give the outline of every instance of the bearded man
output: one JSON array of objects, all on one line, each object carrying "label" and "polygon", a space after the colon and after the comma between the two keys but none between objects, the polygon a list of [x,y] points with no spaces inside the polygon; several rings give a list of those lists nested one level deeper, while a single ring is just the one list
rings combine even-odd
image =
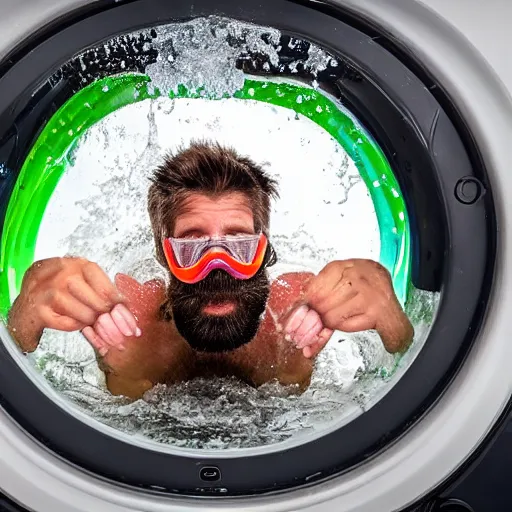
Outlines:
[{"label": "bearded man", "polygon": [[97,264],[81,258],[52,258],[34,263],[24,277],[20,294],[9,313],[8,327],[23,351],[30,352],[36,349],[45,328],[67,331],[80,330],[96,351],[111,393],[137,398],[156,384],[182,381],[199,376],[234,376],[255,386],[274,380],[286,385],[297,384],[302,390],[308,386],[315,358],[336,330],[355,332],[373,329],[377,331],[386,350],[391,353],[405,350],[413,339],[413,328],[395,295],[389,273],[378,263],[368,260],[331,261],[316,275],[309,272],[285,273],[271,283],[266,269],[277,261],[269,237],[271,201],[278,197],[277,184],[254,162],[231,149],[214,144],[194,143],[188,148],[168,157],[153,174],[148,197],[149,212],[154,236],[157,260],[169,270],[169,284],[154,280],[141,284],[126,275],[117,274],[114,284]]}]

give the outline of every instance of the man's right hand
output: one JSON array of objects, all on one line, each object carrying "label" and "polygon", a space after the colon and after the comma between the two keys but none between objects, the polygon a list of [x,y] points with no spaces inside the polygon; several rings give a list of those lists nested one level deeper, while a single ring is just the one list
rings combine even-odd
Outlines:
[{"label": "man's right hand", "polygon": [[[35,350],[43,329],[48,328],[69,332],[83,329],[88,326],[94,325],[99,316],[113,311],[122,312],[131,320],[134,335],[136,327],[134,317],[123,304],[124,299],[102,269],[96,264],[82,258],[64,257],[66,258],[52,258],[36,262],[29,268],[24,277],[20,294],[9,314],[9,328],[24,350]],[[107,347],[103,341],[94,347],[101,352]]]}]

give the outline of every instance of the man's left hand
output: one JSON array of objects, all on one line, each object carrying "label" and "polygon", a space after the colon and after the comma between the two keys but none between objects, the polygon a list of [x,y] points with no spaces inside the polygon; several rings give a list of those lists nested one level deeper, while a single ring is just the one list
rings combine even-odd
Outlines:
[{"label": "man's left hand", "polygon": [[328,342],[334,330],[349,332],[356,332],[374,329],[378,332],[387,351],[393,353],[405,350],[412,341],[414,330],[395,295],[391,278],[387,270],[380,264],[370,260],[353,259],[344,261],[335,261],[326,265],[319,274],[311,279],[306,288],[303,304],[294,310],[287,320],[284,329],[286,334],[303,352],[304,356],[310,358],[316,356]]}]

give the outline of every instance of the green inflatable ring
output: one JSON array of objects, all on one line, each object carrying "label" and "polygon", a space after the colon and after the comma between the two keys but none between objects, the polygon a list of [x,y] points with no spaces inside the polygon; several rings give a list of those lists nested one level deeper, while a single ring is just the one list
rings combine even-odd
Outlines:
[{"label": "green inflatable ring", "polygon": [[[82,135],[93,125],[108,115],[127,105],[160,96],[160,92],[152,87],[150,78],[145,75],[127,74],[99,80],[78,92],[63,105],[45,126],[23,165],[8,206],[1,241],[0,264],[0,313],[4,318],[19,292],[24,274],[33,262],[38,233],[46,207],[61,177],[70,163],[70,155]],[[404,306],[410,285],[410,230],[406,208],[399,186],[386,158],[377,144],[347,111],[315,89],[286,82],[275,82],[246,79],[243,89],[234,94],[235,98],[260,101],[290,109],[312,120],[337,140],[355,163],[371,195],[377,216],[381,241],[380,262],[390,271],[398,299]],[[170,97],[195,98],[205,97],[203,91],[191,93],[181,86],[177,94],[171,93]]]}]

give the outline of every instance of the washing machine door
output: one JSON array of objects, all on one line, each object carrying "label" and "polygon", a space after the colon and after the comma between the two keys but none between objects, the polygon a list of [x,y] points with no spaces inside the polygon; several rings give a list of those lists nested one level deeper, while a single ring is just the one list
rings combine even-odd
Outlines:
[{"label": "washing machine door", "polygon": [[[283,72],[304,82],[315,80],[318,90],[336,99],[359,121],[388,160],[401,191],[410,223],[411,285],[442,295],[429,335],[420,352],[389,388],[361,414],[348,423],[284,448],[237,454],[194,454],[157,449],[114,434],[83,414],[74,413],[56,396],[40,389],[2,324],[0,364],[0,490],[25,508],[38,511],[232,510],[336,510],[369,512],[404,510],[435,489],[474,453],[505,412],[512,386],[508,363],[512,350],[507,340],[507,315],[512,299],[512,275],[506,264],[509,251],[505,227],[512,214],[504,196],[510,181],[508,139],[512,126],[512,106],[508,93],[491,68],[464,37],[422,3],[410,0],[305,2],[283,0],[247,1],[238,6],[226,1],[165,2],[146,0],[127,2],[48,1],[18,2],[3,0],[0,27],[0,210],[4,234],[19,216],[12,216],[9,204],[27,156],[56,111],[81,90],[99,80],[120,75],[131,61],[115,56],[99,56],[93,67],[81,70],[84,59],[111,38],[168,23],[184,23],[196,18],[214,15],[278,29],[281,38],[275,46],[277,61],[253,58],[247,70],[261,78],[278,73],[304,46],[282,46],[293,39],[316,45],[336,58],[337,65],[320,70],[313,78],[306,67]],[[131,62],[141,75],[159,56],[147,40],[138,49],[145,59]],[[2,301],[11,300],[10,287],[16,280],[10,272]],[[5,254],[16,257],[10,246],[4,244]]]}]

